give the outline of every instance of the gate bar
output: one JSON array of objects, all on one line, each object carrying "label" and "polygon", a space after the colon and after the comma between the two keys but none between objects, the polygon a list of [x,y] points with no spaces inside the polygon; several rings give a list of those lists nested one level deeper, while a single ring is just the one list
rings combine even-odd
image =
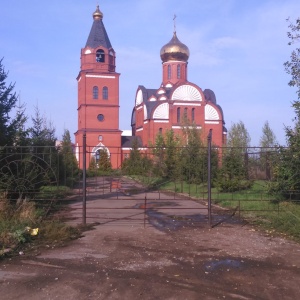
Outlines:
[{"label": "gate bar", "polygon": [[207,137],[208,145],[208,219],[209,225],[211,228],[212,223],[211,216],[211,151],[212,133],[212,129],[210,129]]},{"label": "gate bar", "polygon": [[86,225],[86,132],[84,132],[83,137],[83,195],[82,212],[82,224],[85,225]]}]

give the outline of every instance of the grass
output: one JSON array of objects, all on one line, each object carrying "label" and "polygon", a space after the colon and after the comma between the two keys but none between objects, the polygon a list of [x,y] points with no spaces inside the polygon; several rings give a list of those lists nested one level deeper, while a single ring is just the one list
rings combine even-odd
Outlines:
[{"label": "grass", "polygon": [[[25,199],[12,202],[8,200],[5,194],[1,194],[0,197],[0,258],[5,256],[12,255],[21,249],[28,247],[28,244],[49,244],[54,245],[63,243],[68,240],[73,239],[81,235],[81,231],[77,228],[67,226],[62,220],[57,218],[52,215],[47,215],[45,209],[35,201]],[[40,196],[45,196],[45,190],[47,193],[47,199],[55,199],[55,194],[57,197],[58,190],[51,187],[41,189]],[[68,193],[70,190],[61,188],[59,191],[59,198],[61,199],[63,191]],[[38,235],[33,235],[34,229],[37,229]],[[47,207],[48,212],[49,207]]]},{"label": "grass", "polygon": [[[241,191],[226,193],[217,191],[217,188],[212,188],[211,195],[212,199],[212,203],[227,209],[232,210],[238,207],[238,211],[239,215],[250,223],[258,225],[262,228],[270,232],[275,232],[284,234],[296,240],[300,241],[300,200],[296,201],[280,201],[266,192],[267,183],[264,181],[254,181],[253,185],[250,189]],[[186,194],[194,198],[204,200],[206,201],[208,196],[206,184],[189,184],[185,182],[178,182],[176,183],[168,181],[160,183],[159,188],[163,190]],[[153,182],[159,182],[159,179],[153,179]]]}]

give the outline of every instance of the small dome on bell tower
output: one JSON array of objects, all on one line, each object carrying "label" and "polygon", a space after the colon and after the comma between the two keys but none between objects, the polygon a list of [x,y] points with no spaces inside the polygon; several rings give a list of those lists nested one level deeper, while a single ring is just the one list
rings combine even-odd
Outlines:
[{"label": "small dome on bell tower", "polygon": [[100,11],[99,6],[98,4],[96,10],[93,14],[93,19],[96,20],[103,19],[103,13]]}]

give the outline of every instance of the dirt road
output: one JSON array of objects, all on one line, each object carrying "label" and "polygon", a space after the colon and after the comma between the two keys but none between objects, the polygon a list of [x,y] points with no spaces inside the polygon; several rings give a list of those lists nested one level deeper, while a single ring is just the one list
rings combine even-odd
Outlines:
[{"label": "dirt road", "polygon": [[[143,209],[139,209],[140,198],[135,200],[132,196],[129,203],[119,198],[118,207],[123,204],[127,209],[115,211],[111,210],[115,217],[110,220],[107,212],[99,212],[95,207],[109,205],[108,199],[102,199],[100,204],[96,197],[89,202],[89,209],[94,212],[93,220],[97,218],[102,221],[95,229],[84,233],[83,237],[62,248],[46,249],[38,253],[33,253],[0,262],[0,299],[139,299],[288,299],[300,299],[300,245],[293,242],[258,231],[247,225],[230,220],[212,229],[208,227],[206,222],[200,222],[195,226],[190,223],[183,226],[168,226],[164,228],[157,226],[164,212],[154,206],[152,210],[153,216],[149,215],[144,229]],[[75,209],[81,204],[72,204]],[[73,210],[74,215],[78,214],[79,210]],[[192,212],[186,211],[187,216]]]}]

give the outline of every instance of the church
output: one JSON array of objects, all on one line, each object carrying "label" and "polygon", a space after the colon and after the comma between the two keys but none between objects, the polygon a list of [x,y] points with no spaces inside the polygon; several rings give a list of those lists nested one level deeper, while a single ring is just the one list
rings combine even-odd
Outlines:
[{"label": "church", "polygon": [[103,15],[98,6],[93,14],[93,23],[85,47],[81,49],[80,70],[77,77],[78,87],[78,129],[75,134],[76,156],[81,169],[83,165],[83,158],[82,151],[84,138],[86,142],[86,156],[87,168],[92,158],[99,161],[99,150],[107,151],[114,169],[120,168],[122,162],[129,154],[133,140],[137,139],[140,148],[144,149],[151,144],[155,143],[156,136],[172,129],[175,134],[182,134],[183,119],[200,130],[203,139],[207,137],[209,130],[213,130],[212,143],[220,148],[226,141],[226,130],[222,108],[217,104],[214,92],[209,89],[202,90],[199,86],[188,81],[188,61],[190,53],[188,47],[179,40],[175,28],[171,40],[160,49],[160,56],[162,67],[162,84],[157,88],[149,88],[139,85],[132,103],[133,107],[131,119],[132,136],[124,136],[119,128],[119,112],[120,108],[119,89],[119,82],[120,74],[116,70],[116,53],[111,44],[103,22]]}]

